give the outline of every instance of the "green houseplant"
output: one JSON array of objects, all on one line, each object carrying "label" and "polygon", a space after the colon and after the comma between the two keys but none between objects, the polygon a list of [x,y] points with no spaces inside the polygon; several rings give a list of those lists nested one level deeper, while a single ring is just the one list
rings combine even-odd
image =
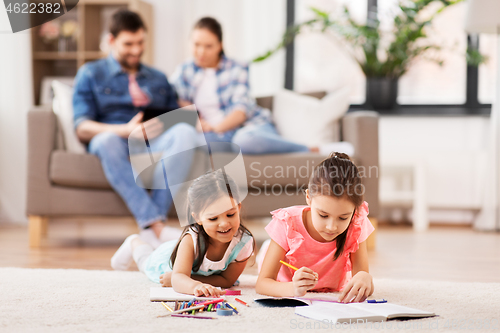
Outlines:
[{"label": "green houseplant", "polygon": [[[377,109],[392,109],[396,104],[398,85],[398,79],[407,72],[412,62],[418,57],[424,57],[441,65],[443,61],[431,51],[440,51],[442,46],[431,43],[427,38],[426,29],[435,17],[448,7],[463,1],[464,0],[400,0],[398,4],[398,12],[394,15],[392,31],[387,32],[381,31],[380,26],[376,13],[370,13],[366,24],[359,24],[353,18],[348,8],[344,6],[342,15],[337,19],[328,13],[315,8],[310,8],[314,13],[314,18],[295,25],[287,29],[282,38],[281,42],[273,49],[254,59],[254,62],[263,61],[280,49],[293,41],[294,37],[304,31],[314,31],[322,33],[333,32],[334,36],[338,36],[349,45],[350,52],[361,68],[367,78],[367,104]],[[478,65],[486,59],[476,50],[468,49],[467,54],[467,60],[469,64]],[[420,14],[431,4],[439,4],[439,6],[432,6],[433,13],[422,19]]]}]

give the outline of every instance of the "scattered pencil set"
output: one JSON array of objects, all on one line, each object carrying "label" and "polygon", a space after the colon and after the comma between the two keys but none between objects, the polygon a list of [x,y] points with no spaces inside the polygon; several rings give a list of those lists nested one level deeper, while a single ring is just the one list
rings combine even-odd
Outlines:
[{"label": "scattered pencil set", "polygon": [[[234,305],[232,305],[221,298],[216,299],[208,301],[196,301],[196,298],[193,298],[190,302],[182,301],[175,301],[174,309],[168,306],[165,302],[161,302],[162,304],[170,313],[166,315],[158,316],[161,317],[167,317],[165,316],[178,317],[192,318],[203,319],[217,319],[217,317],[212,317],[196,315],[197,313],[208,312],[216,312],[220,316],[229,316],[234,314],[238,315],[239,313]],[[236,298],[236,300],[248,306],[246,303]]]},{"label": "scattered pencil set", "polygon": [[[163,301],[161,303],[169,312],[168,314],[159,316],[157,317],[178,317],[202,319],[217,319],[217,317],[201,316],[200,313],[205,312],[216,312],[218,316],[230,316],[234,314],[239,315],[239,313],[234,305],[232,305],[224,300],[223,298],[219,298],[207,301],[197,301],[196,297],[187,302],[188,301],[176,301],[173,309],[170,307]],[[226,290],[224,295],[231,296],[237,296],[241,295],[241,290]],[[281,260],[280,263],[296,271],[299,269],[294,266]],[[249,308],[248,304],[239,298],[235,297],[235,301]],[[316,275],[316,280],[318,279]]]}]

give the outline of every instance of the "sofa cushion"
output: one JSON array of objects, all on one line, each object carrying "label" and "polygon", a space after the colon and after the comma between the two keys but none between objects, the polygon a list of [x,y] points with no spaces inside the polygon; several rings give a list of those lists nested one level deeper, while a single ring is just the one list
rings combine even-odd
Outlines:
[{"label": "sofa cushion", "polygon": [[289,90],[281,90],[274,96],[273,105],[273,120],[280,135],[285,139],[311,147],[319,146],[323,144],[340,141],[339,119],[346,113],[349,105],[349,98],[350,88],[347,86],[330,93],[321,99],[310,96],[303,95]]},{"label": "sofa cushion", "polygon": [[72,87],[56,80],[52,81],[52,86],[54,94],[53,105],[53,111],[57,114],[64,139],[66,149],[70,152],[83,154],[86,150],[85,145],[80,142],[74,129],[73,115],[74,116],[72,103],[73,91]]},{"label": "sofa cushion", "polygon": [[[291,154],[269,155],[243,155],[246,171],[249,191],[255,191],[260,188],[270,188],[273,186],[288,186],[290,188],[295,188],[307,185],[308,180],[313,168],[321,162],[324,157],[318,154],[312,153],[308,154],[300,153],[295,153]],[[57,150],[52,152],[49,174],[51,182],[57,185],[72,187],[102,189],[111,189],[111,188],[105,176],[99,160],[95,155],[87,154],[76,154],[61,150]],[[222,162],[226,157],[230,161],[234,156],[234,154],[217,153]]]},{"label": "sofa cushion", "polygon": [[100,161],[97,156],[90,154],[82,154],[72,153],[62,150],[56,150],[52,152],[49,172],[49,176],[52,183],[64,186],[85,188],[106,189],[111,189],[111,188],[104,174]]}]

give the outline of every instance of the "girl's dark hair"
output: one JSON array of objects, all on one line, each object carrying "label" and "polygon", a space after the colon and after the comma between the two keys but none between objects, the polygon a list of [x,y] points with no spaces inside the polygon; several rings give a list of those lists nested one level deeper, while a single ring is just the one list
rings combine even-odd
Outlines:
[{"label": "girl's dark hair", "polygon": [[[349,156],[343,153],[333,152],[316,167],[311,176],[309,181],[308,188],[310,197],[321,195],[333,196],[339,198],[346,198],[354,204],[355,209],[350,221],[354,218],[357,209],[363,202],[364,189],[358,169]],[[348,228],[336,238],[337,245],[337,249],[334,256],[334,261],[341,255],[344,250],[347,235],[350,225],[349,223]]]},{"label": "girl's dark hair", "polygon": [[[192,214],[198,215],[201,212],[209,205],[218,199],[227,194],[236,201],[236,205],[240,203],[239,197],[238,188],[234,180],[221,169],[214,172],[209,172],[195,179],[188,189],[187,198],[188,203],[187,210],[187,216],[189,225],[185,227],[170,257],[170,261],[173,268],[180,243],[183,238],[190,230],[194,232],[198,235],[197,240],[197,249],[194,260],[192,270],[198,271],[206,254],[208,245],[211,239],[202,226],[197,223]],[[239,231],[247,234],[253,238],[253,249],[252,254],[255,249],[255,241],[251,232],[240,222]]]},{"label": "girl's dark hair", "polygon": [[116,38],[120,32],[125,31],[133,32],[134,33],[141,29],[147,30],[147,29],[141,17],[136,13],[130,10],[122,9],[113,14],[109,28],[110,33]]},{"label": "girl's dark hair", "polygon": [[[213,33],[213,34],[217,36],[218,40],[222,43],[223,39],[223,34],[221,24],[215,19],[211,17],[204,17],[200,19],[199,19],[195,25],[193,29],[206,29]],[[219,54],[220,58],[223,54],[224,56],[224,51],[222,48]]]}]

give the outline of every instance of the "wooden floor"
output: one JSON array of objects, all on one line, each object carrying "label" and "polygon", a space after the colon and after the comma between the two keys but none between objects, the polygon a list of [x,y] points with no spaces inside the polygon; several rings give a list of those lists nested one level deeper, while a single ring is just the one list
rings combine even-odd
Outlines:
[{"label": "wooden floor", "polygon": [[[429,231],[422,233],[416,233],[408,226],[390,226],[382,224],[379,228],[377,239],[377,248],[369,253],[370,271],[374,277],[383,278],[422,279],[473,282],[500,282],[500,233],[477,232],[467,227],[431,227]],[[82,223],[72,221],[50,221],[48,235],[40,249],[29,249],[27,228],[22,226],[0,225],[0,267],[59,268],[110,269],[109,261],[111,257],[126,236],[137,231],[132,222],[120,220],[94,221]],[[263,228],[263,223],[256,221],[246,224],[253,233],[259,246],[267,236]],[[256,265],[249,265],[244,272],[250,274],[257,274]]]}]

